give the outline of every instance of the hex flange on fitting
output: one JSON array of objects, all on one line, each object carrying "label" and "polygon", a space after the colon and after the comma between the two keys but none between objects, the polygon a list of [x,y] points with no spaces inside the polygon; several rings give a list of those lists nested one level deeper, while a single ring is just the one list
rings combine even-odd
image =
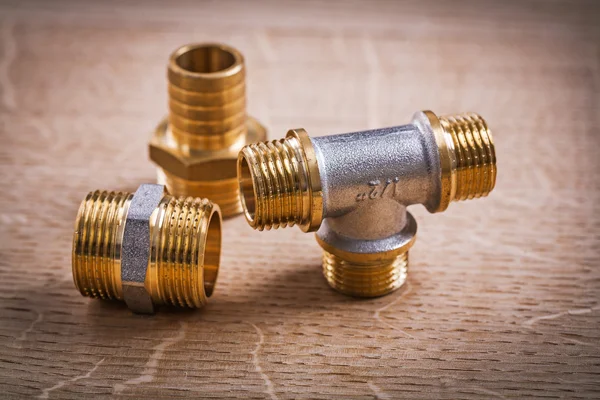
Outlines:
[{"label": "hex flange on fitting", "polygon": [[260,123],[246,114],[246,69],[242,54],[234,48],[220,44],[191,44],[179,48],[170,57],[168,64],[168,81],[169,115],[158,124],[149,145],[149,157],[158,166],[158,182],[165,184],[170,193],[177,196],[188,196],[209,198],[220,206],[225,218],[242,212],[239,195],[236,173],[237,154],[244,145],[266,139],[266,130]]},{"label": "hex flange on fitting", "polygon": [[298,225],[304,232],[317,231],[316,238],[323,251],[323,272],[331,287],[348,295],[364,297],[382,296],[397,289],[406,281],[408,266],[408,252],[416,239],[417,223],[405,207],[422,203],[431,213],[444,211],[450,202],[486,196],[494,188],[496,177],[496,158],[492,135],[482,117],[472,113],[438,118],[432,111],[415,113],[412,123],[402,126],[322,137],[310,138],[303,129],[291,130],[284,139],[250,145],[243,148],[238,157],[238,175],[246,219],[252,227],[259,230]]},{"label": "hex flange on fitting", "polygon": [[72,256],[72,272],[75,285],[82,295],[97,298],[122,300],[135,313],[153,313],[157,305],[170,305],[194,308],[202,307],[213,293],[219,269],[221,245],[221,214],[218,206],[205,199],[176,197],[165,194],[165,189],[163,185],[144,184],[134,193],[98,191],[89,193],[82,202],[76,220]]}]

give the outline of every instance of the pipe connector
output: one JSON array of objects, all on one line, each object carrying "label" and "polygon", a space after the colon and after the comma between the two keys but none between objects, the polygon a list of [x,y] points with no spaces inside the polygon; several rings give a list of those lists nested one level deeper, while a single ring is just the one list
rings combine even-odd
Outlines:
[{"label": "pipe connector", "polygon": [[220,206],[225,218],[242,212],[236,175],[236,164],[237,154],[244,145],[266,139],[266,130],[260,123],[246,114],[246,70],[243,55],[234,48],[220,44],[193,44],[179,47],[170,57],[167,68],[169,107],[169,115],[158,124],[149,145],[149,157],[158,166],[158,182],[166,185],[172,195],[209,198]]},{"label": "pipe connector", "polygon": [[247,221],[255,229],[260,230],[298,225],[305,232],[316,231],[317,241],[323,249],[323,271],[328,283],[335,289],[351,296],[370,297],[381,296],[398,289],[406,280],[408,268],[408,252],[416,239],[417,223],[405,207],[421,203],[432,213],[446,210],[450,202],[487,196],[494,188],[496,177],[496,158],[492,135],[483,118],[476,114],[470,113],[453,116],[437,117],[431,110],[415,113],[412,123],[402,126],[329,136],[312,138],[302,129],[291,130],[284,139],[248,145],[242,149],[238,157],[238,174],[242,203]]},{"label": "pipe connector", "polygon": [[89,193],[82,202],[76,218],[72,255],[72,272],[75,285],[83,296],[124,301],[132,311],[139,313],[153,313],[157,305],[171,305],[180,307],[199,308],[205,305],[214,290],[219,269],[221,246],[221,214],[218,206],[205,199],[176,197],[165,194],[164,185],[142,185],[135,193],[97,191]]}]

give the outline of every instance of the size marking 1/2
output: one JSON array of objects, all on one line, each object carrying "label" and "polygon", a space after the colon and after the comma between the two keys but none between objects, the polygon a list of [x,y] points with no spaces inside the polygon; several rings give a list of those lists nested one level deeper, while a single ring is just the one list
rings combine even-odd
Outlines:
[{"label": "size marking 1/2", "polygon": [[356,201],[358,202],[363,201],[368,199],[373,200],[383,198],[386,193],[391,193],[390,198],[395,197],[398,187],[399,177],[395,177],[392,179],[387,179],[383,185],[380,180],[375,180],[368,182],[369,190],[365,192],[356,195]]}]

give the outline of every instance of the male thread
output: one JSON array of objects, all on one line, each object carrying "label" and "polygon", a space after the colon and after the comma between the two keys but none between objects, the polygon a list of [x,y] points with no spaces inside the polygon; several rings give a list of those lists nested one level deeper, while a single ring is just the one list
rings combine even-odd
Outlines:
[{"label": "male thread", "polygon": [[260,230],[298,225],[305,226],[310,224],[314,210],[311,201],[313,194],[311,182],[319,177],[311,176],[309,161],[301,142],[297,137],[288,135],[285,139],[264,142],[248,145],[242,149],[238,163],[238,174],[240,181],[241,198],[248,222],[254,228]]},{"label": "male thread", "polygon": [[[221,221],[218,207],[206,199],[165,195],[148,221],[150,228],[150,254],[146,275],[145,287],[154,303],[196,308],[203,306],[211,295],[216,281],[219,266],[221,241]],[[121,279],[121,258],[124,228],[133,193],[96,191],[88,194],[81,204],[77,217],[73,242],[72,268],[75,285],[82,295],[97,298],[123,300],[123,285]]]},{"label": "male thread", "polygon": [[155,224],[156,233],[152,234],[151,261],[155,266],[155,270],[151,267],[150,293],[157,303],[183,307],[198,308],[206,304],[208,298],[212,293],[217,276],[221,241],[220,231],[221,227],[218,218],[213,218],[213,204],[206,199],[165,196],[160,206],[164,212],[160,213]]},{"label": "male thread", "polygon": [[121,192],[93,191],[89,193],[81,203],[76,220],[72,254],[72,270],[75,285],[82,295],[95,298],[122,300],[121,272],[120,267],[120,253],[124,222],[133,194]]},{"label": "male thread", "polygon": [[344,294],[357,297],[376,297],[385,295],[397,289],[403,285],[406,279],[408,270],[408,251],[401,253],[390,258],[374,261],[357,262],[345,260],[323,249],[323,273],[330,286],[334,289]]},{"label": "male thread", "polygon": [[247,132],[246,122],[245,69],[243,56],[236,49],[220,44],[198,44],[184,46],[176,50],[171,56],[168,67],[169,121],[171,131],[176,141],[181,145],[186,145],[193,149],[214,150],[226,148],[234,143]]},{"label": "male thread", "polygon": [[492,135],[484,119],[475,113],[467,113],[457,115],[440,117],[439,119],[444,132],[451,137],[453,145],[453,157],[456,162],[456,177],[453,190],[454,195],[452,200],[456,201],[477,198],[488,195],[494,189],[496,177],[496,160],[495,149]]}]

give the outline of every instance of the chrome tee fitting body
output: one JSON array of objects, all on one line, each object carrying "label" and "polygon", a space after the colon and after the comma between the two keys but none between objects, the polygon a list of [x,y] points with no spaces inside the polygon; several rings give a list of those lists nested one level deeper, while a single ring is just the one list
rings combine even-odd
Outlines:
[{"label": "chrome tee fitting body", "polygon": [[431,111],[417,112],[409,125],[330,136],[311,138],[301,129],[289,131],[286,138],[278,141],[253,144],[243,148],[238,159],[238,175],[246,219],[252,227],[259,230],[289,226],[298,224],[304,232],[316,231],[317,241],[323,249],[323,272],[330,285],[341,293],[364,297],[380,296],[398,289],[406,280],[408,265],[408,251],[415,241],[417,227],[416,221],[406,208],[414,204],[423,204],[431,213],[444,211],[451,201],[484,197],[494,188],[496,173],[496,158],[491,134],[484,120],[474,113],[439,118]]}]

